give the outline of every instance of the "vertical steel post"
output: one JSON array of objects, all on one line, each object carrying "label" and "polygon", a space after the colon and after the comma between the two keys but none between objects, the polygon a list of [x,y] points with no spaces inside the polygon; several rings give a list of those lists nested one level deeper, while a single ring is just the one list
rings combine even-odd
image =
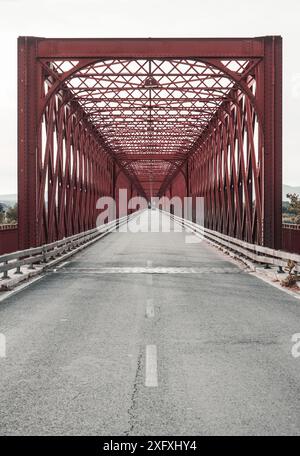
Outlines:
[{"label": "vertical steel post", "polygon": [[37,130],[38,98],[41,68],[36,61],[36,39],[31,37],[20,37],[18,40],[18,166],[19,170],[18,175],[18,201],[19,249],[23,249],[36,246],[37,242]]},{"label": "vertical steel post", "polygon": [[263,187],[264,218],[263,223],[263,235],[264,245],[276,249],[280,249],[282,244],[282,38],[278,36],[265,37],[264,78],[264,151],[263,158],[264,162],[263,171],[264,180]]}]

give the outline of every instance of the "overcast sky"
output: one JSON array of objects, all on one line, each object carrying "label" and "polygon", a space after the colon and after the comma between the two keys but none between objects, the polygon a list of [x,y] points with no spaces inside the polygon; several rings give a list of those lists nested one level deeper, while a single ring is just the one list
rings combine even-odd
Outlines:
[{"label": "overcast sky", "polygon": [[1,49],[0,96],[0,194],[16,193],[17,189],[17,139],[16,135],[17,121],[17,37],[25,35],[47,37],[226,37],[250,37],[276,34],[283,36],[284,44],[284,183],[291,185],[300,186],[300,115],[299,111],[300,95],[300,60],[299,55],[300,33],[299,21],[300,17],[300,0],[287,0],[283,2],[267,0],[216,0],[212,1],[194,0],[0,0],[0,45]]}]

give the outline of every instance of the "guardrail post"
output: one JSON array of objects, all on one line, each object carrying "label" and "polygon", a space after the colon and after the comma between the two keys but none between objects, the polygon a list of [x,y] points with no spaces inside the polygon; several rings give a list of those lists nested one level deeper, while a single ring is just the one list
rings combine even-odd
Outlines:
[{"label": "guardrail post", "polygon": [[21,270],[21,266],[18,266],[16,269],[15,274],[23,274],[23,272]]},{"label": "guardrail post", "polygon": [[48,259],[47,261],[47,254],[46,256],[47,252],[46,249],[43,245],[42,251],[43,259],[43,263],[47,263]]},{"label": "guardrail post", "polygon": [[[3,273],[2,279],[3,278],[4,279],[8,279],[10,278],[8,274],[8,270],[5,270]],[[4,261],[4,266],[7,265],[8,265],[8,261]]]},{"label": "guardrail post", "polygon": [[58,251],[55,253],[55,257],[59,257],[63,255],[63,252],[59,251],[59,250],[58,246],[56,250]]},{"label": "guardrail post", "polygon": [[65,255],[68,251],[67,242],[65,242],[63,246],[63,252]]}]

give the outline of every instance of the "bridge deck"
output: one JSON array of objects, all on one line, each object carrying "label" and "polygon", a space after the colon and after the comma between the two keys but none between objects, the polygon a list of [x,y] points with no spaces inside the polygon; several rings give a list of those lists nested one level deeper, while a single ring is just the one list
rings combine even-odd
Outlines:
[{"label": "bridge deck", "polygon": [[[128,233],[111,234],[75,257],[60,269],[48,273],[44,278],[2,303],[0,307],[0,332],[6,335],[7,358],[0,358],[0,434],[96,434],[101,435],[134,434],[154,435],[257,434],[300,434],[300,361],[291,356],[292,334],[299,332],[300,308],[297,300],[244,272],[205,243],[186,243],[186,233]],[[158,216],[156,211],[150,211],[152,218]],[[144,224],[147,211],[142,217]]]}]

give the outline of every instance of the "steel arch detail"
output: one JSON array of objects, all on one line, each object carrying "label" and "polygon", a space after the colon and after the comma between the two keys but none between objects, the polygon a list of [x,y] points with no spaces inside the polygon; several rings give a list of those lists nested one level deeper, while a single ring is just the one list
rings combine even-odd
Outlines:
[{"label": "steel arch detail", "polygon": [[[280,248],[281,237],[281,37],[229,39],[53,39],[19,37],[19,165],[20,249],[50,241],[94,227],[96,216],[96,199],[102,195],[115,196],[118,176],[122,174],[122,185],[126,186],[130,195],[137,194],[147,197],[175,193],[205,197],[205,222],[208,227],[248,241]],[[180,172],[185,178],[185,185],[177,177]]]}]

